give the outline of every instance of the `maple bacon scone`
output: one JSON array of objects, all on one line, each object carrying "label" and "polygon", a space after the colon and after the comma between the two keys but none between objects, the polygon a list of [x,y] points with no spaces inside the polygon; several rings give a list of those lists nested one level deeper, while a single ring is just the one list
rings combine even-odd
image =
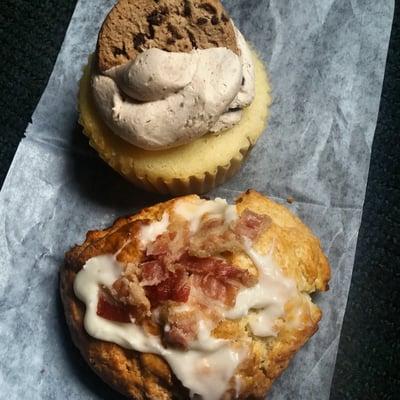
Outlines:
[{"label": "maple bacon scone", "polygon": [[178,198],[148,208],[133,216],[118,220],[107,230],[89,232],[84,243],[69,251],[61,271],[61,293],[67,320],[74,342],[88,363],[101,378],[121,393],[132,399],[201,398],[205,400],[263,398],[296,352],[317,330],[322,311],[311,300],[310,293],[327,290],[331,270],[319,242],[308,228],[286,208],[253,191],[248,191],[238,198],[234,206],[221,199],[205,200],[194,195]]},{"label": "maple bacon scone", "polygon": [[267,76],[262,63],[233,23],[219,0],[119,0],[107,16],[99,33],[96,53],[90,60],[80,84],[79,102],[80,122],[91,144],[109,165],[136,185],[148,190],[170,194],[203,193],[220,184],[235,173],[265,128],[270,96]]}]

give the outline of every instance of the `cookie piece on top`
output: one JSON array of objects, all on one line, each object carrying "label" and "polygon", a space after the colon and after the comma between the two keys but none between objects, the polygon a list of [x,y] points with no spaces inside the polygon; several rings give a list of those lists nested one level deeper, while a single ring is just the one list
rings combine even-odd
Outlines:
[{"label": "cookie piece on top", "polygon": [[205,49],[213,47],[226,47],[239,55],[234,29],[227,13],[219,0],[120,0],[113,8],[105,20],[101,29],[98,40],[98,65],[101,72],[105,72],[111,68],[135,59],[144,49],[157,48],[171,52],[189,52],[195,49]]}]

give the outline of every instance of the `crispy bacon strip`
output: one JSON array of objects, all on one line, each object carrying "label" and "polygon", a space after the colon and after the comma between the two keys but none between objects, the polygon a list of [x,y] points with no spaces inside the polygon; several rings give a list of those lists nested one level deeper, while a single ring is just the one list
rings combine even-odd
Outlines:
[{"label": "crispy bacon strip", "polygon": [[149,244],[146,250],[146,256],[149,257],[158,258],[163,260],[167,268],[177,260],[184,252],[187,246],[189,239],[189,234],[186,228],[175,232],[168,232],[161,235],[157,237],[157,238],[153,243]]},{"label": "crispy bacon strip", "polygon": [[[170,226],[170,231],[158,236],[156,240],[147,246],[144,260],[141,264],[129,267],[111,289],[112,300],[108,302],[105,296],[99,298],[98,313],[104,317],[121,322],[129,322],[131,315],[128,310],[133,307],[148,316],[151,309],[161,306],[170,309],[174,308],[174,303],[184,303],[188,301],[192,288],[197,288],[193,292],[193,298],[201,313],[200,299],[215,301],[230,307],[234,306],[238,291],[243,287],[252,287],[256,282],[258,277],[226,261],[220,254],[241,250],[243,237],[255,242],[271,222],[270,218],[247,209],[241,215],[236,223],[229,226],[220,218],[204,218],[197,232],[191,236],[187,225]],[[181,348],[186,348],[189,342],[197,336],[197,319],[181,313],[179,315],[169,316],[164,322],[168,324],[168,328],[164,335],[166,343]]]},{"label": "crispy bacon strip", "polygon": [[187,302],[190,292],[190,287],[188,281],[188,276],[186,272],[182,269],[178,269],[175,273],[169,272],[168,274],[168,278],[157,285],[145,287],[147,297],[148,297],[151,303],[152,307],[156,307],[163,302],[170,300],[177,302]]},{"label": "crispy bacon strip", "polygon": [[216,300],[228,306],[234,306],[237,293],[242,286],[249,287],[255,284],[257,279],[255,276],[246,271],[228,263],[224,260],[217,257],[199,258],[186,255],[181,258],[180,263],[184,266],[185,270],[192,274],[191,282],[194,286],[199,288],[205,295],[214,300]]},{"label": "crispy bacon strip", "polygon": [[256,277],[251,274],[247,271],[228,263],[223,259],[215,257],[199,258],[185,255],[181,258],[180,262],[189,273],[201,275],[211,275],[218,279],[227,281],[228,282],[235,282],[239,285],[250,287],[256,283]]},{"label": "crispy bacon strip", "polygon": [[258,214],[246,208],[242,213],[235,227],[235,233],[239,236],[243,236],[248,238],[253,241],[257,240],[261,234],[271,223],[271,219],[267,216]]},{"label": "crispy bacon strip", "polygon": [[234,283],[229,283],[215,277],[211,275],[192,275],[191,280],[193,286],[201,290],[202,293],[209,298],[231,307],[234,306],[235,302],[236,296],[240,288],[240,286]]},{"label": "crispy bacon strip", "polygon": [[131,310],[123,304],[118,304],[112,301],[102,292],[100,292],[97,307],[97,315],[108,320],[118,322],[127,323],[131,322]]},{"label": "crispy bacon strip", "polygon": [[145,262],[140,265],[141,275],[141,279],[140,284],[143,286],[154,286],[158,285],[170,277],[169,276],[168,272],[162,262],[158,260],[154,260]]}]

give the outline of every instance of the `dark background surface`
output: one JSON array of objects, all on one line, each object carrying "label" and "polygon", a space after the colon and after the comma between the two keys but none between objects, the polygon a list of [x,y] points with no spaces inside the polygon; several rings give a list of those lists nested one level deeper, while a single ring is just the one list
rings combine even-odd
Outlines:
[{"label": "dark background surface", "polygon": [[[346,312],[331,395],[331,400],[361,399],[370,400],[400,399],[400,343],[398,290],[400,290],[400,92],[400,26],[399,5],[396,7],[378,121],[373,148],[370,172],[362,224],[359,236],[353,279]],[[1,0],[0,7],[0,185],[1,187],[16,149],[48,80],[65,34],[76,0],[45,0],[39,1]]]}]

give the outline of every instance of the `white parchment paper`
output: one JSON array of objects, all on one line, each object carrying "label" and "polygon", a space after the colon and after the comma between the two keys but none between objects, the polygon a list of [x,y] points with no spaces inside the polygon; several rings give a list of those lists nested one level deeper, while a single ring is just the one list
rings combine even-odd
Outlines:
[{"label": "white parchment paper", "polygon": [[[241,190],[254,188],[281,201],[291,195],[297,201],[291,206],[319,236],[331,263],[333,272],[329,292],[315,297],[325,313],[319,331],[297,355],[288,369],[275,384],[269,399],[328,399],[341,327],[347,299],[364,197],[372,142],[376,122],[394,5],[392,0],[358,0],[232,0],[225,3],[237,25],[259,51],[269,68],[274,100],[268,129],[253,151],[247,163],[238,175],[213,193],[232,200]],[[0,399],[110,399],[119,397],[90,372],[71,343],[62,312],[58,292],[58,272],[65,251],[74,244],[82,241],[87,230],[107,226],[117,217],[158,201],[159,197],[141,192],[128,184],[103,163],[88,146],[77,125],[76,96],[81,70],[94,47],[99,26],[114,0],[79,0],[52,75],[14,159],[0,196]]]}]

